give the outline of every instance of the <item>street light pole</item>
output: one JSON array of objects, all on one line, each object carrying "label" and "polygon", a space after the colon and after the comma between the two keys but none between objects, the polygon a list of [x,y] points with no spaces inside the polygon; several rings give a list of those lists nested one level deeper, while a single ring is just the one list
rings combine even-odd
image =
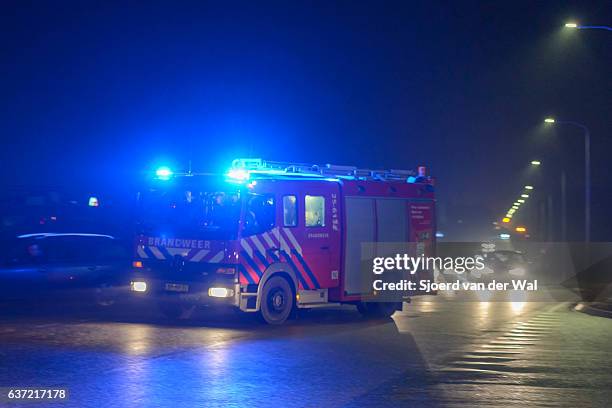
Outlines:
[{"label": "street light pole", "polygon": [[590,242],[590,226],[591,220],[590,207],[591,197],[590,164],[590,132],[586,125],[573,121],[557,120],[548,117],[544,122],[554,124],[566,124],[581,128],[584,133],[584,140],[585,150],[584,154],[585,170],[585,242]]}]

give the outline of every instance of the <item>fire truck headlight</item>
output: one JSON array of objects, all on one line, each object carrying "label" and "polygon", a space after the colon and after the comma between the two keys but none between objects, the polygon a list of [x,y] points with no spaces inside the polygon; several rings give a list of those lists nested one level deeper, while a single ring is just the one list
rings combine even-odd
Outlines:
[{"label": "fire truck headlight", "polygon": [[230,297],[234,295],[234,290],[226,288],[218,287],[212,287],[214,288],[209,288],[208,293],[209,297],[216,297],[223,298]]},{"label": "fire truck headlight", "polygon": [[147,286],[146,282],[142,281],[132,281],[131,284],[131,290],[137,292],[144,292],[147,290]]}]

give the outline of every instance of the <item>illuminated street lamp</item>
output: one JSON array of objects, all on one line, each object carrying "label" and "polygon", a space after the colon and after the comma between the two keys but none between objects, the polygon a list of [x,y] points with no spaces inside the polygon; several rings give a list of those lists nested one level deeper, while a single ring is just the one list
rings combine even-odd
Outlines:
[{"label": "illuminated street lamp", "polygon": [[522,204],[526,202],[525,201],[524,199],[521,199],[517,200],[517,201]]},{"label": "illuminated street lamp", "polygon": [[541,162],[538,160],[532,160],[531,163],[531,165],[537,166],[541,165]]},{"label": "illuminated street lamp", "polygon": [[612,27],[606,26],[592,26],[580,25],[577,23],[573,22],[569,22],[564,25],[566,28],[579,29],[600,29],[610,31],[612,31]]},{"label": "illuminated street lamp", "polygon": [[527,198],[530,196],[527,194],[522,194],[521,197],[523,198]]},{"label": "illuminated street lamp", "polygon": [[534,187],[530,185],[527,185],[523,187],[527,190],[533,190],[534,188]]},{"label": "illuminated street lamp", "polygon": [[590,210],[591,185],[590,176],[590,133],[588,127],[575,121],[557,120],[550,118],[546,118],[544,122],[552,124],[564,124],[574,126],[582,129],[584,137],[584,151],[585,173],[585,242],[590,242],[590,217],[591,219]]}]

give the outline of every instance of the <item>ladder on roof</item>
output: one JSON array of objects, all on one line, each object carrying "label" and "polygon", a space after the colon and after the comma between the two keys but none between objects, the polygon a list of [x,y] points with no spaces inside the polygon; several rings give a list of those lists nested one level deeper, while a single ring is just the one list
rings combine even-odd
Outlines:
[{"label": "ladder on roof", "polygon": [[416,172],[409,170],[400,170],[396,169],[386,170],[382,170],[360,169],[355,166],[350,166],[326,164],[324,165],[263,160],[259,158],[239,158],[232,161],[232,168],[238,169],[242,169],[257,173],[263,173],[289,175],[305,175],[327,177],[333,177],[351,179],[394,180],[405,181],[410,177],[416,176]]}]

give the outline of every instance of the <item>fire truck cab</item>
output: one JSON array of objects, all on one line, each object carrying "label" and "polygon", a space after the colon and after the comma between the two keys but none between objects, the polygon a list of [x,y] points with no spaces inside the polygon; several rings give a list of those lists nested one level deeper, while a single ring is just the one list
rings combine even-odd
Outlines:
[{"label": "fire truck cab", "polygon": [[266,161],[259,159],[235,159],[228,173],[221,175],[187,173],[175,174],[168,168],[159,169],[154,184],[140,194],[140,233],[137,239],[130,287],[134,295],[157,300],[166,314],[177,318],[195,305],[228,305],[246,312],[259,312],[264,321],[270,324],[282,324],[296,308],[310,308],[333,304],[355,304],[362,313],[388,316],[401,307],[401,303],[377,301],[374,290],[363,291],[361,271],[362,243],[393,242],[417,242],[425,253],[431,254],[435,245],[435,206],[433,181],[421,167],[418,172],[397,170],[375,171],[346,166],[301,164]]}]

